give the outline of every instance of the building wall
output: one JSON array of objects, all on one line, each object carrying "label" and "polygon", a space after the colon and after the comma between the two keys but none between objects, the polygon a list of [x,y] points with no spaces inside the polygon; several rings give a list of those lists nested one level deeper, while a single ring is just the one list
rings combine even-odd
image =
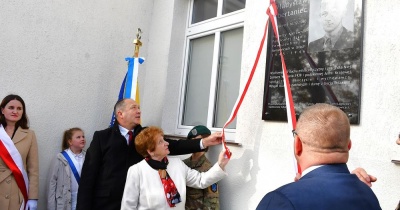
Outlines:
[{"label": "building wall", "polygon": [[[32,128],[38,136],[40,157],[40,192],[39,209],[45,209],[45,191],[48,167],[55,154],[60,151],[62,134],[65,129],[75,126],[83,127],[89,144],[94,131],[106,128],[127,66],[124,58],[133,54],[132,41],[139,26],[143,32],[141,55],[147,59],[140,67],[139,80],[141,87],[143,125],[161,125],[166,133],[174,134],[176,126],[180,86],[183,66],[185,25],[187,20],[188,0],[155,1],[143,0],[124,1],[75,1],[69,2],[40,0],[33,2],[1,1],[0,12],[0,72],[0,98],[10,93],[17,93],[25,99]],[[400,166],[390,162],[400,151],[400,147],[394,143],[399,130],[400,118],[399,71],[395,68],[400,65],[396,57],[400,55],[399,30],[396,26],[400,4],[389,0],[364,3],[364,31],[363,66],[360,125],[351,126],[352,149],[350,153],[350,169],[361,167],[379,178],[372,188],[377,195],[383,209],[393,209],[400,198]],[[267,122],[261,120],[263,90],[265,71],[265,51],[263,51],[257,70],[238,116],[236,140],[242,146],[230,145],[234,156],[227,167],[228,177],[220,182],[221,209],[254,209],[266,193],[293,180],[292,137],[287,123]],[[267,1],[246,1],[241,86],[245,84],[255,58],[266,20]],[[208,154],[214,162],[221,147],[212,147]]]},{"label": "building wall", "polygon": [[[362,86],[361,103],[361,120],[359,125],[351,125],[352,148],[350,152],[349,169],[353,170],[357,167],[363,167],[369,173],[378,177],[378,181],[374,183],[372,188],[379,200],[383,209],[393,209],[400,200],[399,186],[400,166],[390,162],[395,158],[400,159],[400,146],[396,145],[395,141],[400,130],[400,96],[398,92],[400,88],[399,78],[400,74],[396,67],[400,64],[396,57],[400,55],[400,43],[396,38],[400,34],[400,30],[395,27],[396,19],[400,17],[395,11],[400,8],[400,4],[388,0],[380,2],[364,1],[364,32]],[[229,176],[220,182],[221,209],[254,209],[264,195],[282,185],[293,181],[295,175],[293,155],[293,138],[288,123],[261,121],[266,60],[266,53],[264,49],[252,82],[238,115],[236,139],[242,146],[230,145],[233,156],[227,168]],[[266,12],[269,1],[246,1],[241,82],[241,86],[244,86],[253,65],[262,36],[267,17]],[[179,87],[166,86],[167,97],[163,107],[162,125],[166,132],[173,133],[178,109],[175,100],[169,99],[178,97]],[[181,70],[168,67],[167,84],[177,84],[181,82]],[[212,161],[216,161],[220,147],[213,147],[208,155]],[[182,63],[181,56],[177,55],[173,62]],[[180,49],[170,48],[170,53],[178,53]],[[175,1],[176,6],[185,2]]]},{"label": "building wall", "polygon": [[47,173],[51,161],[60,150],[63,131],[69,128],[77,126],[84,130],[89,145],[94,131],[106,128],[110,121],[113,107],[117,99],[120,86],[127,69],[125,58],[133,55],[133,42],[138,26],[143,30],[142,39],[144,46],[141,51],[141,55],[146,57],[150,24],[153,1],[147,0],[122,0],[110,1],[106,0],[70,1],[48,1],[44,0],[32,1],[22,1],[6,0],[0,2],[0,99],[11,93],[17,93],[25,100],[31,127],[36,133],[39,145],[40,179],[40,190],[39,209],[45,209],[46,197],[45,193]]}]

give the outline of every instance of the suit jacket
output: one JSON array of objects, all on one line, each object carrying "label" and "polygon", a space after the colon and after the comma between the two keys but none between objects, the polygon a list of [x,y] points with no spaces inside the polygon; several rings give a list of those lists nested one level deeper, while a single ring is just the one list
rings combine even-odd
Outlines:
[{"label": "suit jacket", "polygon": [[[116,123],[112,128],[108,128],[104,130],[95,132],[91,143],[88,149],[85,157],[85,161],[83,165],[78,193],[77,210],[89,210],[93,209],[112,210],[118,210],[120,209],[128,168],[144,159],[136,150],[134,144],[128,145],[125,137],[121,135],[118,125]],[[170,155],[178,155],[192,153],[201,151],[200,146],[200,140],[190,141],[176,141],[166,139],[169,143]],[[143,128],[139,125],[134,128],[134,139]]]},{"label": "suit jacket", "polygon": [[374,210],[381,209],[377,198],[371,189],[364,183],[359,180],[354,174],[350,174],[346,164],[334,164],[320,167],[308,173],[298,181],[283,186],[269,193],[262,199],[257,208],[257,210],[265,210],[269,209],[274,210],[322,210],[337,210],[341,209],[352,210],[359,210],[363,209]]},{"label": "suit jacket", "polygon": [[[28,199],[38,199],[39,172],[38,153],[38,148],[36,138],[34,131],[27,129],[23,129],[19,127],[15,133],[12,140],[14,143],[22,158],[23,164],[28,176],[29,181],[28,194]],[[19,209],[22,203],[23,196],[18,187],[11,171],[1,158],[0,160],[0,209],[4,210],[11,209]]]},{"label": "suit jacket", "polygon": [[[332,49],[333,50],[338,50],[343,49],[352,48],[354,44],[354,37],[353,32],[348,30],[344,27],[342,27],[343,30],[339,38],[336,42]],[[308,50],[308,52],[318,52],[325,51],[324,48],[325,38],[323,37],[321,38],[316,40],[309,43]]]}]

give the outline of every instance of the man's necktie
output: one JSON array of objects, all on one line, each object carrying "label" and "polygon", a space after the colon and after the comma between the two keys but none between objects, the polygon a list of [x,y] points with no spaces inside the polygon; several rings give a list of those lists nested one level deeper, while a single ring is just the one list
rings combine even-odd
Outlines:
[{"label": "man's necktie", "polygon": [[128,141],[129,143],[127,144],[131,145],[132,144],[133,136],[133,132],[132,131],[128,131],[129,138]]},{"label": "man's necktie", "polygon": [[329,37],[327,40],[326,38],[325,47],[324,45],[325,50],[329,50],[328,51],[332,50],[332,46],[333,48],[331,41],[331,40]]}]

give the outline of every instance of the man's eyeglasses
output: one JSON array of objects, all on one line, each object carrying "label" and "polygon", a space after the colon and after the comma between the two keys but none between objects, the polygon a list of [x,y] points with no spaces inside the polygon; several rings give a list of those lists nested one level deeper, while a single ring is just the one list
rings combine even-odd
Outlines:
[{"label": "man's eyeglasses", "polygon": [[[296,131],[294,130],[292,130],[293,137],[295,137],[295,135],[298,135]],[[400,137],[400,134],[399,135]]]}]

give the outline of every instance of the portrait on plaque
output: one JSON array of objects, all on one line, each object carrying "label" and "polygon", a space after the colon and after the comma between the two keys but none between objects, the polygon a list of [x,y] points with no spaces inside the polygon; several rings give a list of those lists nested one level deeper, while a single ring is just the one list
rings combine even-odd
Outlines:
[{"label": "portrait on plaque", "polygon": [[[277,20],[280,42],[287,69],[296,115],[300,115],[304,108],[316,103],[327,103],[337,106],[347,113],[352,124],[359,124],[360,109],[362,57],[362,44],[363,0],[276,0],[278,9]],[[262,120],[287,121],[286,106],[283,78],[283,73],[278,42],[270,24],[268,34],[267,55]]]},{"label": "portrait on plaque", "polygon": [[353,47],[354,39],[353,31],[354,25],[354,4],[349,4],[349,0],[337,0],[333,1],[329,0],[310,0],[309,30],[308,41],[308,52],[316,52],[336,50],[344,49]]}]

